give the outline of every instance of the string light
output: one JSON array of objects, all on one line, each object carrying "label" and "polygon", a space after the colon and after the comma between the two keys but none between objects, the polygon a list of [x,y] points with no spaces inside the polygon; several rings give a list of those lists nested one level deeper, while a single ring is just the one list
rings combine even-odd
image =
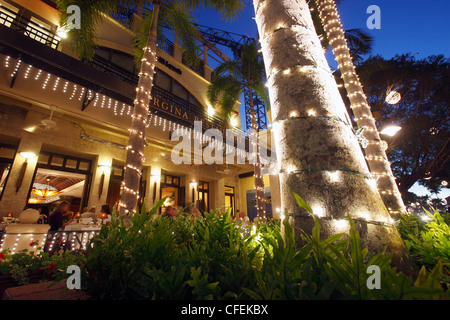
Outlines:
[{"label": "string light", "polygon": [[[376,127],[376,121],[373,117],[365,95],[350,54],[338,12],[335,4],[333,0],[318,0],[316,3],[323,26],[328,36],[329,42],[332,46],[333,52],[342,76],[356,121],[359,127],[365,127],[367,143],[369,147],[366,151],[366,159],[371,170],[372,171],[380,166],[376,163],[386,163],[384,172],[371,172],[382,179],[391,176],[390,169],[390,163],[387,159],[385,152],[385,146],[381,141],[379,137],[379,133]],[[385,203],[390,203],[391,205],[396,202],[401,212],[406,212],[405,207],[402,200],[396,182],[388,180],[380,180],[378,186],[379,192],[382,196]],[[395,200],[383,197],[385,195],[394,196]],[[390,188],[389,192],[386,192],[386,187]],[[393,210],[388,206],[391,212],[399,210]]]},{"label": "string light", "polygon": [[[368,224],[386,227],[395,227],[398,222],[389,217],[381,217],[377,220],[371,219],[366,218],[369,217],[368,213],[360,213],[358,217],[350,217],[353,222],[355,223]],[[319,209],[320,215],[313,211],[315,216],[319,219],[325,221],[332,221],[337,229],[349,228],[350,219],[348,217],[342,218],[336,218],[332,216],[325,215],[323,209]],[[309,219],[313,217],[310,213],[301,215],[288,214],[290,217],[302,219]],[[320,207],[316,207],[315,206],[316,210]]]}]

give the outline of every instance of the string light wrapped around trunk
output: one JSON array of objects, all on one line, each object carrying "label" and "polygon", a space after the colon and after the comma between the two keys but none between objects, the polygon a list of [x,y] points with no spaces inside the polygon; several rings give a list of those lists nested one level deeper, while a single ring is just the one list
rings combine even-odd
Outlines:
[{"label": "string light wrapped around trunk", "polygon": [[391,214],[396,214],[405,213],[406,209],[391,169],[390,163],[388,159],[373,116],[368,103],[354,66],[347,43],[338,12],[334,0],[316,0],[317,6],[322,23],[327,35],[343,79],[345,88],[346,88],[356,122],[359,127],[365,127],[364,135],[367,140],[367,147],[365,148],[366,158],[370,169],[377,181],[379,191],[384,203]]}]

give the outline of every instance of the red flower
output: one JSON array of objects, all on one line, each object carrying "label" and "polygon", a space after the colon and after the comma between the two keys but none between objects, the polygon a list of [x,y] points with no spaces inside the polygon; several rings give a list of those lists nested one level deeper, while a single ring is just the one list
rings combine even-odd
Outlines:
[{"label": "red flower", "polygon": [[5,254],[1,253],[0,254],[0,261],[4,259],[5,258]]},{"label": "red flower", "polygon": [[48,274],[49,273],[55,270],[56,268],[56,264],[54,263],[50,263],[47,269]]},{"label": "red flower", "polygon": [[36,241],[34,241],[30,243],[30,245],[31,247],[39,245],[38,244],[38,242]]}]

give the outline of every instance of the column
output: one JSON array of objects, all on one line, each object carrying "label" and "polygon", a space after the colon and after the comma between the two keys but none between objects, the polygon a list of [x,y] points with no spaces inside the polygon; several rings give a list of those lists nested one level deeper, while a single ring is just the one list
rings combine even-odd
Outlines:
[{"label": "column", "polygon": [[[42,146],[42,142],[38,140],[31,134],[25,134],[19,145],[17,154],[16,154],[0,204],[0,216],[4,216],[9,213],[12,213],[17,218],[27,205],[28,196],[35,172],[39,153]],[[24,152],[29,153],[26,158],[22,155]],[[32,153],[36,156],[31,157]]]},{"label": "column", "polygon": [[107,203],[107,200],[109,185],[112,163],[113,159],[109,156],[99,155],[96,162],[94,162],[93,173],[89,198],[89,203],[88,201],[90,207],[95,206],[97,210],[95,211],[98,213],[100,212],[101,206]]}]

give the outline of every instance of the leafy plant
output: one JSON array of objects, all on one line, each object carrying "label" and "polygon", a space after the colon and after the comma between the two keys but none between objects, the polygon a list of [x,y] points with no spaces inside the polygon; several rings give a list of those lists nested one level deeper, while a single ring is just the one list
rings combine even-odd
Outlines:
[{"label": "leafy plant", "polygon": [[3,250],[0,254],[2,258],[0,260],[0,274],[11,276],[19,286],[30,284],[30,272],[41,273],[41,281],[60,280],[67,276],[66,271],[68,266],[73,265],[82,266],[85,258],[83,254],[76,252],[69,251],[63,252],[57,252],[51,255],[42,251],[42,249],[39,245],[38,241],[35,241],[29,245],[36,246],[36,250],[29,250],[25,249],[19,252],[13,254],[10,250]]},{"label": "leafy plant", "polygon": [[[159,216],[157,212],[164,199],[147,214],[143,211],[131,217],[126,225],[123,217],[114,216],[109,227],[104,227],[89,248],[84,275],[85,290],[95,299],[175,299],[179,300],[202,299],[281,299],[285,300],[302,299],[344,299],[349,300],[402,299],[446,299],[448,295],[442,288],[439,281],[443,268],[441,263],[430,270],[422,269],[417,279],[410,278],[390,266],[391,258],[383,251],[370,257],[366,248],[361,248],[361,239],[350,217],[350,233],[337,234],[325,239],[320,238],[320,223],[316,218],[312,234],[303,233],[304,246],[297,248],[293,229],[287,218],[282,221],[282,227],[271,222],[254,225],[248,233],[230,219],[230,211],[223,214],[219,211],[208,212],[203,219],[185,215],[172,219]],[[371,273],[367,271],[370,265],[378,267],[380,289],[370,289],[367,284]],[[298,205],[311,212],[310,207],[296,194]]]},{"label": "leafy plant", "polygon": [[[415,281],[390,266],[391,258],[383,251],[369,258],[367,249],[361,247],[361,240],[350,217],[350,229],[349,234],[337,234],[325,239],[320,238],[320,222],[312,216],[315,221],[315,226],[310,235],[305,233],[303,237],[306,243],[302,248],[295,248],[294,233],[287,218],[282,222],[285,230],[284,239],[280,234],[275,241],[270,242],[273,249],[271,254],[266,254],[261,270],[255,271],[257,283],[254,289],[247,288],[246,292],[254,299],[336,299],[355,300],[444,299],[448,298],[448,294],[443,291],[439,281],[439,276],[442,271],[442,265],[438,264],[428,275],[424,267]],[[367,283],[371,274],[367,272],[369,266],[377,266],[380,271],[380,289],[370,289]],[[295,195],[298,205],[311,213],[311,209],[299,196]]]},{"label": "leafy plant", "polygon": [[433,214],[425,210],[426,217],[425,221],[414,215],[405,215],[400,218],[399,230],[409,251],[417,263],[425,266],[429,270],[431,270],[440,263],[443,271],[441,280],[448,285],[450,284],[450,226],[445,220],[445,216],[436,211]]}]

